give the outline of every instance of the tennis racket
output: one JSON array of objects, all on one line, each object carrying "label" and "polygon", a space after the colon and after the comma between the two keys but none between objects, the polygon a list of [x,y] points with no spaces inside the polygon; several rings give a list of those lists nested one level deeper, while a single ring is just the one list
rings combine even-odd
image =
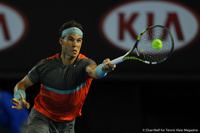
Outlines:
[{"label": "tennis racket", "polygon": [[[110,63],[115,65],[127,60],[135,60],[140,61],[147,64],[157,64],[163,62],[172,54],[174,47],[174,40],[172,35],[168,28],[165,27],[160,25],[153,25],[155,26],[151,26],[144,30],[138,37],[135,43],[131,49],[125,54],[111,61]],[[155,49],[153,46],[153,41],[156,39],[162,42],[162,47],[159,49]]]}]

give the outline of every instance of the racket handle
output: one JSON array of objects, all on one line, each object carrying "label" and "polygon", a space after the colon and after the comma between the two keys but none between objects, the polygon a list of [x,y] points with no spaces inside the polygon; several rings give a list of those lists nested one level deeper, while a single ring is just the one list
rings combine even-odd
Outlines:
[{"label": "racket handle", "polygon": [[120,63],[124,61],[124,56],[121,56],[115,59],[110,61],[111,64],[115,65]]}]

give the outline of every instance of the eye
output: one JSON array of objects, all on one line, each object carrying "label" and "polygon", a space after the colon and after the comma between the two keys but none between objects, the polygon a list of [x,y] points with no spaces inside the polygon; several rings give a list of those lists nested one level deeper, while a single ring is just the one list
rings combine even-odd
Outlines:
[{"label": "eye", "polygon": [[74,41],[74,38],[68,38],[69,41]]},{"label": "eye", "polygon": [[77,41],[78,43],[82,42],[82,39],[78,39]]}]

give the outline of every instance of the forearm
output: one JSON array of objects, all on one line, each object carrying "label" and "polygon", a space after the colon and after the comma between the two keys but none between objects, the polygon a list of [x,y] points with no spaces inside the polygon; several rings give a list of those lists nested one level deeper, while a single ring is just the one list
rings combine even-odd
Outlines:
[{"label": "forearm", "polygon": [[14,88],[14,98],[19,99],[20,99],[20,94],[21,92],[24,97],[25,100],[26,98],[26,93],[25,93],[27,88],[33,85],[33,84],[26,75],[20,82],[18,82]]},{"label": "forearm", "polygon": [[96,79],[98,79],[102,78],[106,76],[108,72],[112,72],[110,71],[114,70],[115,66],[116,65],[110,64],[110,59],[107,59],[102,62],[104,63],[97,65],[99,66],[93,65],[89,65],[86,70],[88,74],[92,77]]},{"label": "forearm", "polygon": [[[27,88],[33,84],[31,83],[30,82],[30,81],[26,75],[20,82],[18,82],[14,88],[14,94],[17,90],[21,90],[26,91]],[[28,82],[28,80],[29,80],[29,81]]]},{"label": "forearm", "polygon": [[14,94],[17,90],[21,90],[26,91],[27,88],[25,87],[23,83],[19,82],[18,82],[14,88]]},{"label": "forearm", "polygon": [[16,105],[17,106],[13,106],[11,107],[19,110],[20,110],[24,108],[25,106],[27,109],[31,106],[30,105],[27,101],[26,103],[26,94],[25,92],[27,88],[33,85],[33,84],[26,75],[20,82],[18,82],[14,88],[14,97],[11,101],[12,103]]},{"label": "forearm", "polygon": [[19,81],[21,82],[18,82],[14,88],[14,98],[18,99],[19,101],[20,97],[20,93],[22,93],[22,94],[25,100],[26,98],[26,93],[25,93],[27,88],[25,86],[23,83],[24,82]]},{"label": "forearm", "polygon": [[100,78],[96,72],[96,70],[97,66],[95,65],[89,65],[91,66],[87,67],[87,70],[86,70],[89,76],[96,79],[100,79]]}]

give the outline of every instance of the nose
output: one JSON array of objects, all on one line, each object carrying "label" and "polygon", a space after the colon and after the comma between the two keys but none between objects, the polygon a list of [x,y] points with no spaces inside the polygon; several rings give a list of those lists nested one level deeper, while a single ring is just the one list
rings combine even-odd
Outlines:
[{"label": "nose", "polygon": [[72,44],[73,47],[77,46],[77,41],[75,39]]},{"label": "nose", "polygon": [[74,40],[72,46],[74,47],[78,47],[76,46],[80,45],[78,41],[76,40]]}]

